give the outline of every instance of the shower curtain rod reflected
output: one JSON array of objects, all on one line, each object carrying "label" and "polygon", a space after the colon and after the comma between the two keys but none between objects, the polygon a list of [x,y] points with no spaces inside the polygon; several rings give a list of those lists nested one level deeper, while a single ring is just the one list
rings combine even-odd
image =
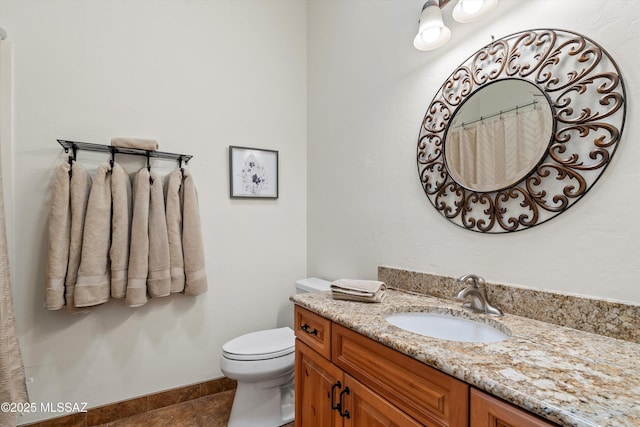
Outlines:
[{"label": "shower curtain rod reflected", "polygon": [[453,127],[455,128],[464,127],[471,124],[475,123],[480,122],[486,119],[502,115],[504,113],[515,111],[521,108],[524,108],[533,105],[535,105],[539,102],[535,99],[528,103],[517,105],[511,108],[494,113],[484,116],[480,116],[480,118],[468,122],[464,122],[459,125]]}]

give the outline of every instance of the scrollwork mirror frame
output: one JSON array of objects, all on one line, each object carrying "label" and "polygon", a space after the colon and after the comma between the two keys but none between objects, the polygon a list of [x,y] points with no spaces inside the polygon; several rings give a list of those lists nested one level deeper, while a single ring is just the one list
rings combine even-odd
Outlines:
[{"label": "scrollwork mirror frame", "polygon": [[[585,36],[569,31],[553,29],[537,29],[519,32],[494,41],[472,55],[451,74],[439,89],[429,106],[422,123],[417,146],[417,166],[422,187],[433,206],[448,220],[468,230],[485,233],[500,233],[520,231],[543,223],[563,212],[581,199],[600,177],[608,165],[620,141],[626,113],[624,82],[616,63],[604,49]],[[544,94],[550,104],[553,117],[553,131],[546,151],[535,168],[521,180],[502,190],[486,192],[465,188],[454,180],[448,170],[445,158],[446,137],[453,117],[468,98],[487,85],[503,79],[520,79],[533,84]]]}]

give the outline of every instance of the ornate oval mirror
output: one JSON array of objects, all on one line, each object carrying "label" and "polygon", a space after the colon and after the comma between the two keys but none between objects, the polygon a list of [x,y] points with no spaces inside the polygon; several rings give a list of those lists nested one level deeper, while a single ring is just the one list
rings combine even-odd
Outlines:
[{"label": "ornate oval mirror", "polygon": [[425,194],[437,210],[455,224],[473,231],[492,233],[519,231],[547,221],[570,207],[585,194],[598,179],[610,161],[620,139],[625,116],[625,96],[624,85],[616,64],[606,51],[586,37],[566,31],[545,29],[520,32],[495,41],[478,51],[457,68],[442,85],[430,105],[421,126],[417,152],[418,171]]}]

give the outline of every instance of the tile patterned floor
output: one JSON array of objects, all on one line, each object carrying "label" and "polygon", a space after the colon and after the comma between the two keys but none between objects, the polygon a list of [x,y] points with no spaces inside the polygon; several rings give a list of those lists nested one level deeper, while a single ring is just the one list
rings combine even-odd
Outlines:
[{"label": "tile patterned floor", "polygon": [[[162,408],[145,413],[98,426],[99,427],[209,427],[226,427],[228,420],[235,390],[231,390],[223,392],[182,403]],[[291,423],[282,427],[293,427],[295,423]]]},{"label": "tile patterned floor", "polygon": [[[216,381],[210,383],[204,383],[208,388],[215,387],[215,390],[205,390],[205,394],[190,400],[185,400],[188,396],[182,396],[192,388],[192,386],[165,392],[150,396],[151,402],[148,411],[136,411],[130,407],[136,406],[137,401],[145,398],[133,399],[128,401],[91,410],[91,414],[87,413],[81,413],[36,423],[24,427],[84,427],[88,426],[101,427],[226,427],[227,425],[236,388],[226,389],[230,385],[224,382]],[[293,422],[281,427],[295,427]],[[106,419],[115,420],[104,423]],[[176,403],[170,404],[171,399]]]}]

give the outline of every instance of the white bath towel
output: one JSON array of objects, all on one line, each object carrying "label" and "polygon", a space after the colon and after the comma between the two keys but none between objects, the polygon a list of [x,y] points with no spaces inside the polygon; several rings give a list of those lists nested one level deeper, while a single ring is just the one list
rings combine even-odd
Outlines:
[{"label": "white bath towel", "polygon": [[382,302],[386,295],[386,286],[384,282],[369,280],[347,279],[340,279],[331,283],[330,287],[333,299],[338,299],[365,302]]},{"label": "white bath towel", "polygon": [[149,218],[149,255],[147,285],[148,292],[151,297],[161,297],[169,295],[171,286],[170,267],[170,257],[164,199],[162,180],[152,171],[150,174],[151,180],[150,187]]},{"label": "white bath towel", "polygon": [[65,284],[65,302],[67,310],[74,313],[86,312],[87,308],[75,308],[74,295],[81,258],[82,245],[87,206],[90,193],[92,180],[90,176],[84,167],[75,161],[72,167],[72,176],[70,182],[70,199],[71,225],[69,255],[66,279]]},{"label": "white bath towel", "polygon": [[74,303],[76,307],[84,307],[98,305],[108,301],[110,294],[110,272],[108,264],[108,257],[110,245],[111,219],[111,168],[109,162],[99,166],[92,185],[88,202],[83,233],[81,260],[74,295]]},{"label": "white bath towel", "polygon": [[111,296],[114,298],[125,298],[127,281],[129,256],[131,213],[131,182],[129,176],[119,164],[114,163],[111,176],[112,217],[111,228],[111,245],[109,253],[111,273]]},{"label": "white bath towel", "polygon": [[132,307],[137,307],[143,305],[147,302],[147,281],[149,257],[149,238],[148,234],[149,220],[150,186],[149,180],[150,174],[146,168],[142,168],[134,177],[133,188],[133,213],[131,227],[131,241],[129,254],[128,279],[126,294],[126,304]]},{"label": "white bath towel", "polygon": [[183,254],[182,243],[182,172],[179,168],[167,175],[165,186],[165,204],[170,259],[171,292],[175,293],[184,291],[185,283],[185,278]]},{"label": "white bath towel", "polygon": [[146,150],[150,151],[154,151],[158,150],[159,146],[155,140],[149,139],[134,138],[120,137],[116,137],[111,139],[111,145],[115,147],[130,148]]},{"label": "white bath towel", "polygon": [[182,242],[186,280],[185,285],[185,295],[197,295],[206,292],[208,287],[205,267],[203,243],[201,229],[200,216],[196,189],[193,178],[188,169],[185,168],[183,182],[183,229]]},{"label": "white bath towel", "polygon": [[71,224],[71,216],[69,199],[70,189],[69,165],[66,161],[57,169],[52,182],[51,197],[51,204],[49,216],[48,253],[46,288],[45,293],[45,307],[50,310],[59,310],[65,305],[65,284],[69,255]]}]

